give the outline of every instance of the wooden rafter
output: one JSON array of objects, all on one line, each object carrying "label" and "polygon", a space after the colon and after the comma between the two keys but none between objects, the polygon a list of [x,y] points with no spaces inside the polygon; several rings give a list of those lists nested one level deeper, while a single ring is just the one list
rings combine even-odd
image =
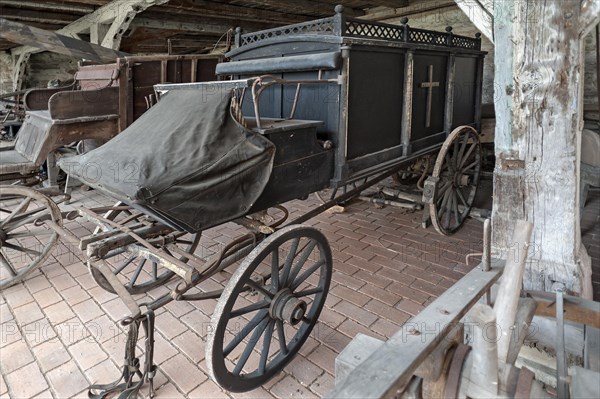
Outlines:
[{"label": "wooden rafter", "polygon": [[[154,5],[167,3],[169,0],[113,0],[113,1],[101,7],[95,11],[80,18],[66,26],[56,31],[56,33],[76,38],[79,33],[89,33],[91,26],[95,24],[111,22],[113,26],[115,20],[128,24],[131,22],[131,19],[126,21],[127,16],[132,12],[139,13]],[[32,47],[27,46],[14,49],[10,52],[15,56],[26,52],[31,53],[39,51]]]},{"label": "wooden rafter", "polygon": [[13,21],[11,21],[0,18],[0,37],[4,38],[17,43],[35,46],[37,48],[71,56],[78,58],[84,58],[92,61],[103,62],[113,62],[115,59],[123,54],[117,51],[94,44],[84,42],[80,40],[44,30],[32,27]]},{"label": "wooden rafter", "polygon": [[471,21],[480,31],[484,35],[493,43],[494,41],[494,0],[454,0],[458,6],[467,16]]},{"label": "wooden rafter", "polygon": [[[168,2],[168,0],[113,0],[113,1],[82,17],[55,32],[63,36],[79,39],[78,35],[82,33],[90,33],[93,27],[98,24],[110,23],[110,27],[107,29],[106,34],[102,40],[102,46],[112,49],[118,49],[123,35],[136,15],[150,7]],[[13,90],[20,90],[23,80],[23,75],[29,54],[44,51],[32,46],[22,46],[11,50],[13,57],[14,64],[13,73]]]},{"label": "wooden rafter", "polygon": [[[259,7],[270,7],[280,9],[287,9],[290,13],[312,15],[318,16],[329,15],[334,15],[334,5],[328,2],[312,0],[295,0],[292,2],[288,0],[250,0],[246,2]],[[347,16],[354,17],[365,15],[365,11],[351,7],[345,7],[345,13]]]}]

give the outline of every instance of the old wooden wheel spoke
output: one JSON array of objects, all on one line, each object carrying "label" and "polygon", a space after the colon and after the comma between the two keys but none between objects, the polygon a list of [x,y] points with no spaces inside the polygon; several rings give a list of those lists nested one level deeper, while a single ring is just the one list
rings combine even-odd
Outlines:
[{"label": "old wooden wheel spoke", "polygon": [[300,256],[291,273],[286,283],[288,286],[293,283],[300,271],[308,259],[310,255],[313,251],[317,244],[315,241],[310,241],[305,247],[302,251]]},{"label": "old wooden wheel spoke", "polygon": [[260,323],[268,317],[268,311],[264,310],[257,314],[234,338],[227,347],[223,349],[223,356],[226,357],[255,329]]},{"label": "old wooden wheel spoke", "polygon": [[276,323],[278,335],[278,339],[280,347],[280,350],[282,354],[287,355],[288,353],[288,349],[286,340],[285,335],[283,322],[281,320],[277,320]]},{"label": "old wooden wheel spoke", "polygon": [[42,253],[33,249],[24,247],[25,246],[17,245],[7,242],[3,243],[3,247],[15,250],[16,251],[29,254],[36,256],[40,256]]},{"label": "old wooden wheel spoke", "polygon": [[49,229],[37,229],[33,230],[29,230],[15,233],[11,233],[7,235],[6,240],[11,240],[23,238],[36,237],[53,234],[55,230]]},{"label": "old wooden wheel spoke", "polygon": [[11,275],[12,277],[17,276],[17,271],[7,257],[0,251],[0,262],[3,266]]},{"label": "old wooden wheel spoke", "polygon": [[271,291],[267,290],[264,286],[254,281],[248,281],[247,284],[249,286],[255,290],[261,293],[267,297],[272,298],[274,295]]},{"label": "old wooden wheel spoke", "polygon": [[28,207],[31,203],[32,198],[30,197],[26,197],[1,223],[0,221],[0,228],[4,227],[16,216],[23,213],[27,210]]},{"label": "old wooden wheel spoke", "polygon": [[281,281],[286,282],[288,278],[293,261],[296,255],[296,252],[298,248],[300,241],[299,239],[295,239],[291,244],[291,248],[286,259],[285,263],[283,267],[283,274],[281,280]]},{"label": "old wooden wheel spoke", "polygon": [[462,203],[463,206],[468,207],[468,204],[460,188],[456,191],[456,193],[458,197]]},{"label": "old wooden wheel spoke", "polygon": [[238,376],[242,370],[261,336],[270,322],[268,319],[264,319],[257,327],[254,332],[250,340],[248,345],[246,346],[233,371],[234,375]]},{"label": "old wooden wheel spoke", "polygon": [[233,311],[230,314],[230,318],[233,318],[247,314],[257,310],[268,308],[271,302],[272,301],[261,301]]},{"label": "old wooden wheel spoke", "polygon": [[453,211],[455,215],[455,220],[457,225],[459,225],[462,223],[461,216],[459,211],[458,202],[458,196],[457,194],[459,190],[458,188],[457,190],[455,190],[453,197]]},{"label": "old wooden wheel spoke", "polygon": [[273,290],[276,291],[279,289],[279,255],[278,251],[274,251],[272,254],[271,265],[272,266],[271,271],[271,285]]},{"label": "old wooden wheel spoke", "polygon": [[261,351],[259,365],[259,372],[263,374],[266,370],[266,367],[270,349],[275,324],[275,320],[270,320],[266,328],[263,340],[262,350]]},{"label": "old wooden wheel spoke", "polygon": [[322,288],[316,287],[318,288],[314,288],[301,291],[295,293],[295,296],[298,298],[311,295],[317,294],[322,292]]},{"label": "old wooden wheel spoke", "polygon": [[325,264],[326,260],[325,261],[324,259],[317,262],[305,271],[295,280],[293,282],[291,286],[292,290],[296,289],[310,276],[317,270]]},{"label": "old wooden wheel spoke", "polygon": [[477,149],[478,145],[478,142],[473,142],[470,147],[466,154],[464,156],[459,166],[459,168],[462,168],[464,164],[470,157],[474,150]]}]

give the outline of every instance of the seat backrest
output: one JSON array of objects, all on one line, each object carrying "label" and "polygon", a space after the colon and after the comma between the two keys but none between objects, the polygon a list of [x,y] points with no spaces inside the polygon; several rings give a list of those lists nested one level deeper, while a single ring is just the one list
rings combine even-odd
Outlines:
[{"label": "seat backrest", "polygon": [[118,86],[119,69],[117,64],[95,65],[90,65],[80,66],[78,70],[75,74],[75,78],[81,90],[94,90],[114,86]]},{"label": "seat backrest", "polygon": [[30,161],[36,164],[40,164],[43,162],[39,155],[41,149],[48,137],[51,125],[50,115],[48,111],[31,111],[26,114],[25,119],[17,137],[15,144],[15,150],[21,155]]}]

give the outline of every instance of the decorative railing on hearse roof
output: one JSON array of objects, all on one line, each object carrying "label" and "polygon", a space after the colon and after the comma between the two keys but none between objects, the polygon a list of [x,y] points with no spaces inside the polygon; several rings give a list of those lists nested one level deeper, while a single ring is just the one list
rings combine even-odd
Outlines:
[{"label": "decorative railing on hearse roof", "polygon": [[474,38],[454,34],[451,27],[446,27],[446,32],[442,32],[413,28],[408,25],[408,18],[404,17],[400,19],[401,25],[395,25],[346,17],[343,13],[343,6],[335,6],[336,15],[331,17],[244,34],[242,34],[240,28],[237,29],[236,40],[237,47],[242,47],[266,40],[293,35],[308,34],[384,40],[410,43],[462,48],[476,50],[481,50],[481,34],[477,33]]}]

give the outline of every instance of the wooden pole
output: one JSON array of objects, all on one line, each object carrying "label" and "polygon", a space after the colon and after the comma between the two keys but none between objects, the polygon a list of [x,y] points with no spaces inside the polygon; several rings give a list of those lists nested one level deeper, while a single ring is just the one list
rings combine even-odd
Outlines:
[{"label": "wooden pole", "polygon": [[514,253],[508,254],[501,284],[497,294],[494,306],[494,311],[496,315],[497,323],[500,333],[498,344],[498,360],[506,363],[510,347],[510,342],[515,325],[515,321],[525,268],[525,265],[528,254],[533,227],[531,223],[519,220],[514,227],[513,242]]},{"label": "wooden pole", "polygon": [[598,127],[600,127],[600,70],[600,23],[596,27],[596,91],[598,95],[596,99],[598,107]]},{"label": "wooden pole", "polygon": [[497,339],[496,316],[492,308],[488,306],[480,303],[473,306],[468,315],[474,323],[473,348],[471,354],[473,358],[472,363],[476,366],[471,368],[470,378],[471,382],[477,386],[477,393],[469,393],[469,396],[477,397],[482,389],[487,395],[484,396],[493,397],[498,394],[498,370]]},{"label": "wooden pole", "polygon": [[527,289],[546,291],[561,289],[586,297],[591,297],[591,259],[582,244],[579,222],[579,152],[583,107],[583,78],[581,64],[584,47],[581,42],[583,32],[592,30],[600,18],[599,2],[591,0],[549,0],[542,2],[535,0],[524,0],[519,2],[499,1],[494,2],[496,115],[495,147],[496,153],[492,241],[495,251],[504,255],[510,251],[512,226],[515,220],[528,220],[534,223],[533,243],[524,281]]}]

